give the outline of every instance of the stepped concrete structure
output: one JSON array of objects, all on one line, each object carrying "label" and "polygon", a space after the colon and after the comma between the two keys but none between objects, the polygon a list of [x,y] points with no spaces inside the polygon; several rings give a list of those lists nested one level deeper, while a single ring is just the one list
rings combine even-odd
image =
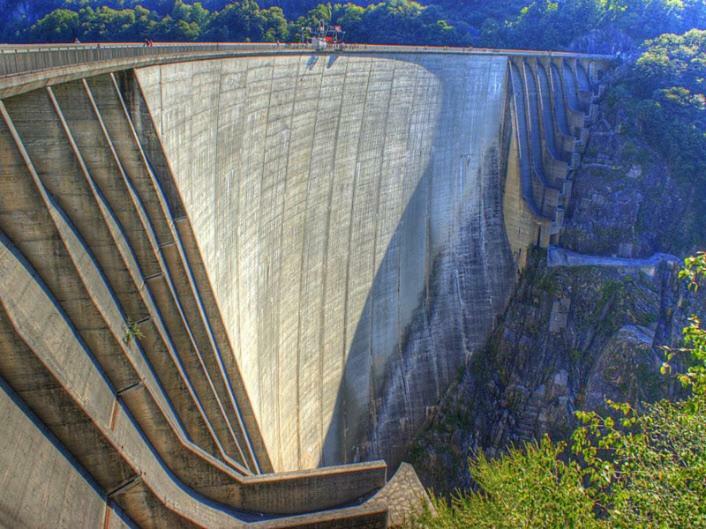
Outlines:
[{"label": "stepped concrete structure", "polygon": [[469,356],[481,347],[506,304],[530,247],[556,242],[570,198],[573,173],[586,142],[607,57],[535,52],[364,46],[314,53],[307,48],[261,44],[165,45],[148,48],[135,45],[0,47],[0,418],[0,527],[85,527],[312,527],[371,528],[396,526],[426,498],[412,469],[404,464],[388,483],[388,467],[397,468],[411,441]]}]

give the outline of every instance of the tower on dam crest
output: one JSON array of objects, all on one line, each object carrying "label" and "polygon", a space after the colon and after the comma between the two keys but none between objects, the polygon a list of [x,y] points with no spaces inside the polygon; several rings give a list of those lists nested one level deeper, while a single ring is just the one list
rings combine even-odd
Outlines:
[{"label": "tower on dam crest", "polygon": [[68,49],[40,59],[24,56],[2,64],[0,119],[0,407],[8,425],[0,439],[8,448],[19,439],[32,439],[43,475],[25,474],[33,454],[3,447],[7,499],[0,501],[0,523],[42,527],[51,521],[28,491],[42,479],[48,491],[67,490],[66,501],[87,505],[73,514],[72,526],[231,527],[253,524],[269,527],[382,527],[399,522],[399,511],[388,517],[389,502],[402,493],[413,506],[424,494],[408,466],[386,486],[386,464],[397,467],[412,439],[469,356],[482,347],[507,302],[530,246],[546,245],[560,234],[575,169],[586,141],[604,58],[556,54],[370,48],[330,53],[252,45],[102,49],[87,58]]}]

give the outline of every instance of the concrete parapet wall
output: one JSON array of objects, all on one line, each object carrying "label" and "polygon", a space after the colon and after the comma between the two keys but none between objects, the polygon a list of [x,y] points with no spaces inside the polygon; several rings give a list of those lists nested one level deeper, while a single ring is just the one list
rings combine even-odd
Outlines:
[{"label": "concrete parapet wall", "polygon": [[[228,53],[232,54],[249,53],[283,54],[288,52],[311,53],[311,46],[305,44],[289,43],[284,44],[270,43],[178,43],[161,42],[148,47],[141,43],[102,43],[68,44],[0,45],[0,76],[15,76],[22,73],[48,70],[73,65],[92,63],[103,63],[128,58],[134,61],[143,58],[158,58],[168,55],[181,55],[183,61],[189,54]],[[533,56],[537,54],[561,57],[576,57],[576,54],[564,52],[537,52],[522,50],[502,50],[432,46],[407,46],[350,44],[336,51],[341,52],[380,52],[403,53],[414,52],[458,54]],[[608,57],[598,55],[590,56],[582,55],[599,59]]]}]

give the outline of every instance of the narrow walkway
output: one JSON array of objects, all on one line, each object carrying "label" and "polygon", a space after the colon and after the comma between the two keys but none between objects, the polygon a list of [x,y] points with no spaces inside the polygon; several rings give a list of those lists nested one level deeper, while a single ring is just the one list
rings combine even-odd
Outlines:
[{"label": "narrow walkway", "polygon": [[549,268],[560,267],[581,267],[588,266],[639,269],[648,274],[653,275],[660,264],[664,262],[679,265],[682,261],[674,255],[661,253],[657,253],[648,258],[626,258],[607,256],[602,256],[583,254],[575,252],[555,246],[548,247],[547,263]]}]

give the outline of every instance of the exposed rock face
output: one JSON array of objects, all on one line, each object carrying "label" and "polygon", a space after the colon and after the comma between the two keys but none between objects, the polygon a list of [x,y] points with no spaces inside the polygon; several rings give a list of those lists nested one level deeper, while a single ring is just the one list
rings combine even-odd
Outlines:
[{"label": "exposed rock face", "polygon": [[649,386],[660,382],[653,377],[664,359],[655,350],[655,330],[637,325],[625,325],[609,339],[589,374],[584,391],[584,406],[589,409],[600,409],[606,400],[619,401],[627,399],[633,402],[638,401],[642,398],[654,398],[654,390],[659,388]]},{"label": "exposed rock face", "polygon": [[614,266],[561,266],[548,268],[544,251],[536,251],[508,309],[484,352],[474,357],[456,386],[452,388],[409,456],[426,484],[442,492],[471,485],[466,460],[481,448],[493,456],[508,446],[549,434],[554,439],[565,438],[575,426],[574,412],[579,409],[602,409],[606,400],[640,402],[675,395],[679,388],[658,373],[664,357],[662,347],[678,345],[689,315],[705,311],[704,296],[688,292],[677,278],[678,262],[666,255],[648,259],[661,251],[683,255],[694,249],[685,247],[685,234],[693,212],[688,187],[670,177],[666,164],[632,138],[620,133],[627,126],[621,115],[609,120],[603,108],[575,180],[566,227],[559,244],[567,249],[601,258],[587,257],[583,262]]},{"label": "exposed rock face", "polygon": [[700,205],[695,204],[690,182],[681,181],[671,175],[668,164],[636,137],[633,124],[619,110],[616,115],[609,113],[608,104],[603,104],[601,113],[591,130],[591,137],[575,180],[571,206],[568,214],[570,218],[561,237],[562,246],[581,253],[637,258],[644,258],[660,252],[680,255],[693,250],[688,235],[699,228],[693,224]]},{"label": "exposed rock face", "polygon": [[565,438],[575,425],[574,412],[579,409],[601,409],[606,399],[635,402],[650,401],[672,394],[675,388],[658,373],[663,357],[660,346],[677,344],[689,314],[703,308],[703,301],[694,300],[677,281],[675,268],[665,263],[654,276],[616,269],[573,268],[548,270],[542,255],[535,255],[516,295],[486,350],[473,358],[457,386],[451,389],[440,410],[411,453],[411,460],[426,485],[441,491],[470,486],[466,460],[481,448],[492,456],[510,445],[532,440],[546,434],[555,439]]}]

